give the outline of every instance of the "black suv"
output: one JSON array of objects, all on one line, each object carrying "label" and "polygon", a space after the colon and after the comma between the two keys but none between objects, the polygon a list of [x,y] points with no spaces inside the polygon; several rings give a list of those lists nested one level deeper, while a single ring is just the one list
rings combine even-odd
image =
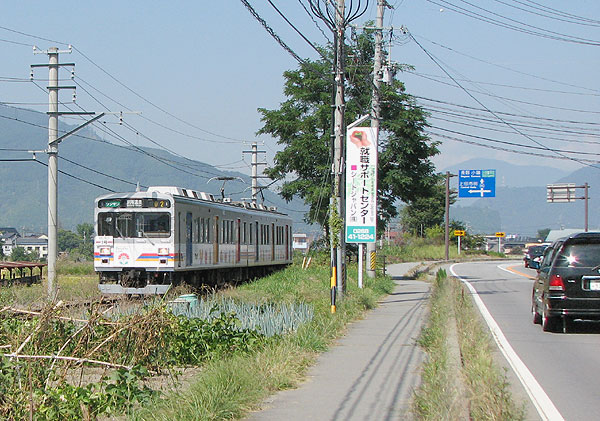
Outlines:
[{"label": "black suv", "polygon": [[533,285],[532,302],[533,322],[537,324],[541,323],[544,331],[555,331],[559,329],[566,333],[573,319],[600,319],[600,232],[580,233],[556,241],[544,251],[537,278]]}]

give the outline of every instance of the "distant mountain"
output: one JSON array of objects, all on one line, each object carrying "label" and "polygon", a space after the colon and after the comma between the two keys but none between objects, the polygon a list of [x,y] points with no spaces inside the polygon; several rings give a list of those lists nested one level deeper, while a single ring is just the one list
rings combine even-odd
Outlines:
[{"label": "distant mountain", "polygon": [[[249,196],[250,177],[242,173],[222,171],[205,163],[182,158],[159,149],[124,147],[103,140],[92,130],[83,129],[60,144],[59,169],[64,173],[59,174],[59,227],[70,229],[83,222],[93,222],[93,201],[95,197],[112,191],[121,192],[134,191],[138,182],[143,186],[162,185],[173,185],[208,192],[220,198],[221,181],[206,182],[212,177],[221,176],[239,177],[245,181],[228,181],[225,186],[227,195],[235,200]],[[37,158],[40,162],[0,162],[0,226],[11,227],[27,231],[46,232],[47,226],[47,154],[38,152]],[[5,107],[0,107],[0,159],[26,158],[29,154],[10,150],[44,150],[47,146],[47,116],[41,113]],[[275,193],[264,190],[265,205],[278,207],[282,212],[290,214],[296,223],[295,231],[309,229],[302,220],[306,207],[299,199],[288,204]],[[61,131],[75,128],[61,123]],[[90,181],[91,185],[71,176]]]},{"label": "distant mountain", "polygon": [[456,175],[460,169],[496,169],[496,187],[515,187],[544,186],[555,182],[561,178],[566,176],[568,172],[551,167],[531,165],[533,166],[516,165],[503,161],[491,159],[471,159],[456,165],[441,169],[440,172],[450,171]]}]

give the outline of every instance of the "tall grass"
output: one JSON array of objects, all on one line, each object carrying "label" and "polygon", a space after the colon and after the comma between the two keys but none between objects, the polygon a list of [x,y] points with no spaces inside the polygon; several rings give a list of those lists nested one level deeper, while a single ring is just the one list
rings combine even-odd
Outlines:
[{"label": "tall grass", "polygon": [[283,271],[223,293],[227,297],[254,303],[302,303],[314,307],[314,316],[310,322],[300,325],[296,331],[284,336],[275,337],[258,353],[250,355],[239,355],[227,361],[210,361],[188,390],[178,392],[163,399],[154,406],[138,410],[134,418],[141,420],[194,420],[237,419],[258,406],[262,399],[279,390],[296,387],[308,368],[315,360],[317,353],[326,350],[333,340],[341,335],[349,322],[363,316],[365,311],[375,305],[381,295],[392,290],[393,281],[388,277],[367,278],[363,289],[358,289],[356,281],[356,267],[350,267],[346,294],[338,304],[336,314],[330,312],[329,265],[315,265],[306,270],[294,265]]},{"label": "tall grass", "polygon": [[[456,279],[446,277],[445,273],[438,271],[430,303],[431,313],[427,326],[422,331],[419,342],[429,355],[422,371],[422,384],[416,393],[413,403],[414,412],[419,420],[451,420],[461,418],[460,414],[468,408],[470,420],[523,420],[525,416],[523,407],[516,404],[509,390],[505,374],[495,365],[492,355],[491,339],[473,305],[469,294],[465,294],[463,287]],[[461,364],[455,365],[449,364],[449,357],[448,323],[456,323]],[[460,396],[454,379],[461,379],[466,396]]]}]

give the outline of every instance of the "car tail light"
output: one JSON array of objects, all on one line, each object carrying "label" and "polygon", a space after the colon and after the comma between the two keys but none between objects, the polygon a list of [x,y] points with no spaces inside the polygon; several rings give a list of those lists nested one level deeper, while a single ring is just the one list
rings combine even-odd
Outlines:
[{"label": "car tail light", "polygon": [[564,283],[563,280],[560,275],[554,274],[550,276],[549,285],[549,290],[552,291],[564,291],[565,289]]}]

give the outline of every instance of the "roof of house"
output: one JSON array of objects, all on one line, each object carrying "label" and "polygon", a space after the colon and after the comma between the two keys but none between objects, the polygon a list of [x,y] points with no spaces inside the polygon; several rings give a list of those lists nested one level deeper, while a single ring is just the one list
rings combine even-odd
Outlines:
[{"label": "roof of house", "polygon": [[45,245],[49,244],[47,239],[43,239],[27,237],[20,237],[22,238],[17,238],[16,243],[17,246],[22,246],[31,245],[29,246],[38,245]]}]

